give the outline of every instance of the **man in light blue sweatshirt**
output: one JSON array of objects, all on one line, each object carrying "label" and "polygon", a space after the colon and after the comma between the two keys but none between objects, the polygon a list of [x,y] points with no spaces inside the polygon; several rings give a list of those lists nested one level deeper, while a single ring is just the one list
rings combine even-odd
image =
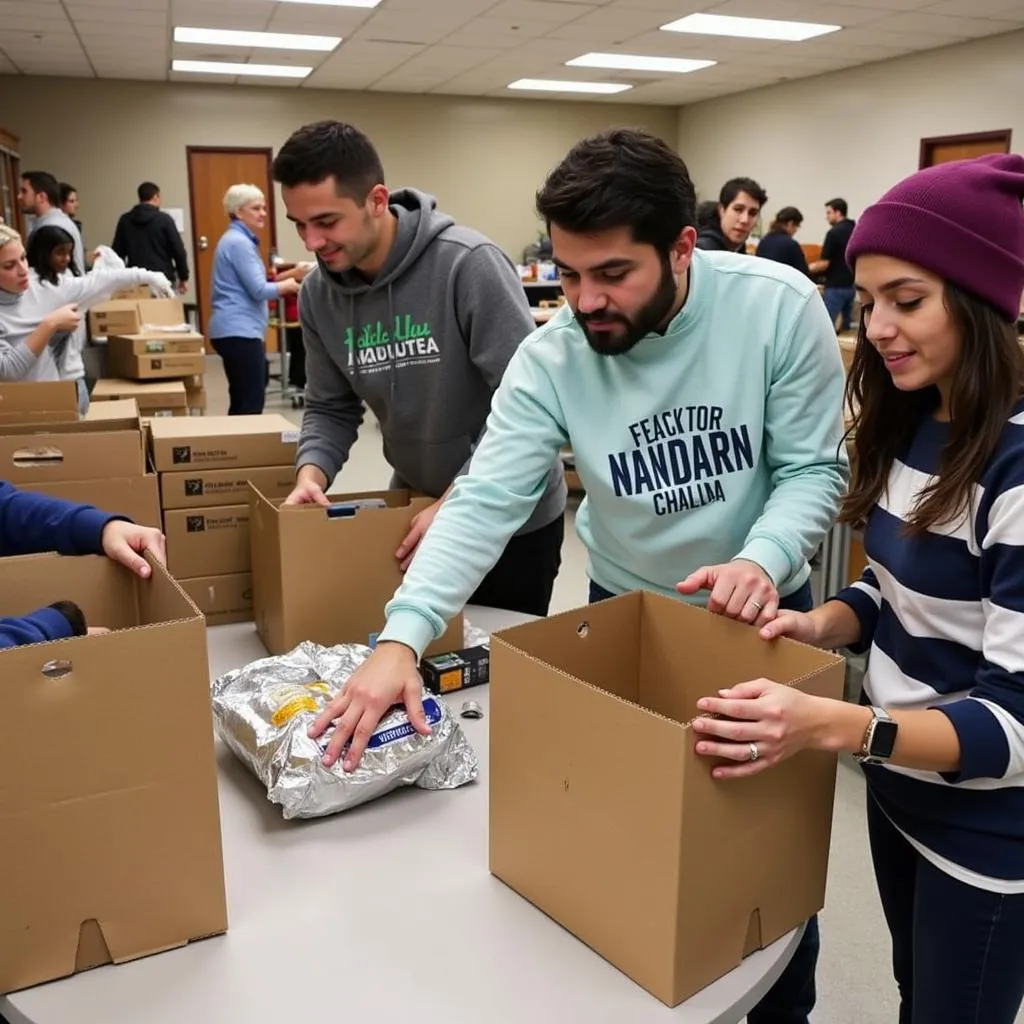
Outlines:
[{"label": "man in light blue sweatshirt", "polygon": [[[346,770],[357,765],[372,730],[388,706],[403,700],[417,729],[428,732],[422,713],[417,658],[468,597],[542,494],[553,455],[569,441],[587,496],[577,515],[577,529],[588,550],[592,601],[638,588],[675,595],[751,624],[772,620],[780,606],[810,609],[809,559],[834,521],[849,475],[842,437],[843,370],[832,326],[810,279],[786,266],[739,255],[695,250],[695,193],[683,160],[661,140],[634,130],[616,130],[578,143],[538,193],[538,208],[549,227],[568,305],[521,344],[506,370],[468,474],[460,478],[435,519],[392,602],[376,650],[313,727],[316,736],[338,721],[324,760],[331,765],[343,752]],[[805,1024],[813,1003],[818,937],[813,919],[790,967],[748,1019],[753,1024]]]}]

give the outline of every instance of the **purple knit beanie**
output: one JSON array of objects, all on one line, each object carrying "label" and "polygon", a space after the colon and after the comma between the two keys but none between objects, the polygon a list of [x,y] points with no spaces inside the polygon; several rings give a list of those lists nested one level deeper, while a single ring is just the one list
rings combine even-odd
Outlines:
[{"label": "purple knit beanie", "polygon": [[920,171],[899,182],[862,214],[847,245],[846,260],[852,270],[860,254],[884,255],[911,262],[954,283],[997,307],[1010,322],[1018,320],[1024,281],[1024,155],[1002,154],[940,164]]}]

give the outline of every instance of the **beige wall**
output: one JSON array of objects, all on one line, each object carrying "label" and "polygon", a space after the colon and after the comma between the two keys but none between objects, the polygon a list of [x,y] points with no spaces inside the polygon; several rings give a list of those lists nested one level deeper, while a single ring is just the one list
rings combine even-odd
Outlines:
[{"label": "beige wall", "polygon": [[[137,183],[149,179],[160,184],[165,206],[188,209],[185,148],[189,145],[279,146],[300,124],[331,117],[353,121],[369,133],[380,150],[390,185],[414,185],[437,195],[442,208],[460,221],[487,234],[516,258],[537,233],[532,198],[547,172],[579,137],[619,124],[642,125],[675,142],[676,114],[674,108],[521,100],[494,100],[271,88],[10,77],[0,77],[0,125],[21,136],[24,169],[46,169],[80,189],[82,219],[89,244],[109,243],[118,215],[134,203]],[[277,200],[277,229],[282,255],[298,258],[304,251]],[[191,234],[185,240],[191,258]]]},{"label": "beige wall", "polygon": [[786,205],[796,205],[806,217],[799,240],[820,243],[826,228],[822,204],[835,195],[846,197],[854,218],[896,181],[918,169],[920,138],[999,129],[1013,129],[1012,149],[1024,152],[1024,32],[1013,33],[696,104],[679,111],[679,147],[703,198],[716,198],[720,184],[732,176],[750,176],[759,181],[769,194],[769,214]]}]

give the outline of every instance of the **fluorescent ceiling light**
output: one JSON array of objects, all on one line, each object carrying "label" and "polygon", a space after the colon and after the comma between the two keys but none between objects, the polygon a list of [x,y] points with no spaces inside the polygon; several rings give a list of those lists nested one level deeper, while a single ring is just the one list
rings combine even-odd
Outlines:
[{"label": "fluorescent ceiling light", "polygon": [[602,94],[612,94],[622,92],[632,88],[630,84],[622,83],[535,79],[524,78],[514,81],[507,86],[508,89],[521,90]]},{"label": "fluorescent ceiling light", "polygon": [[681,73],[688,73],[715,65],[717,61],[668,57],[592,52],[565,62],[567,66],[628,70]]},{"label": "fluorescent ceiling light", "polygon": [[786,41],[802,41],[840,30],[842,26],[834,25],[697,13],[661,26],[664,31]]},{"label": "fluorescent ceiling light", "polygon": [[244,76],[294,78],[304,78],[312,72],[313,68],[309,67],[266,64],[253,64],[211,61],[184,60],[176,59],[172,61],[172,71],[208,74],[222,74]]},{"label": "fluorescent ceiling light", "polygon": [[174,41],[178,43],[192,43],[269,49],[304,50],[327,52],[334,50],[342,41],[340,37],[282,33],[261,31],[249,31],[183,27],[174,27]]},{"label": "fluorescent ceiling light", "polygon": [[302,3],[316,5],[334,6],[358,8],[375,8],[382,0],[278,0],[279,2]]}]

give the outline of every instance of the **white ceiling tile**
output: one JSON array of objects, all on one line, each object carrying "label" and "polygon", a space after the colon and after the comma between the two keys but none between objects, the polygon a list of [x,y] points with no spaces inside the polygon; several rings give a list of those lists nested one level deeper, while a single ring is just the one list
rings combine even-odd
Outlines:
[{"label": "white ceiling tile", "polygon": [[657,30],[670,19],[664,12],[647,10],[632,10],[604,7],[562,27],[560,34],[567,37],[574,33],[578,33],[581,40],[588,39],[610,43],[631,37],[643,32]]},{"label": "white ceiling tile", "polygon": [[546,23],[520,23],[511,19],[494,18],[483,16],[474,19],[445,38],[445,44],[452,45],[487,46],[505,48],[517,46],[548,33],[557,34],[558,28]]},{"label": "white ceiling tile", "polygon": [[919,12],[890,15],[873,22],[870,27],[877,31],[912,34],[923,33],[931,36],[944,37],[950,40],[965,39],[972,37],[970,19],[949,17]]},{"label": "white ceiling tile", "polygon": [[926,7],[935,0],[843,0],[844,4],[849,6],[875,9],[884,12],[911,11]]},{"label": "white ceiling tile", "polygon": [[[715,14],[812,22],[822,24],[839,25],[843,27],[861,24],[886,16],[886,11],[835,3],[820,3],[810,4],[801,0],[726,0],[712,8]],[[878,0],[882,4],[888,0]]]},{"label": "white ceiling tile", "polygon": [[139,10],[127,11],[112,7],[92,6],[71,11],[71,19],[76,27],[82,24],[101,24],[121,26],[127,24],[141,26],[160,31],[166,28],[168,18],[166,12],[157,10]]},{"label": "white ceiling tile", "polygon": [[665,21],[683,17],[691,13],[707,10],[710,5],[708,0],[613,0],[608,6],[615,8],[641,10],[662,11],[673,15]]},{"label": "white ceiling tile", "polygon": [[924,12],[950,16],[957,16],[987,18],[1010,21],[1014,23],[1024,22],[1024,4],[1017,0],[944,0],[944,2],[934,3],[926,8]]},{"label": "white ceiling tile", "polygon": [[6,22],[7,18],[22,17],[33,17],[45,20],[62,14],[59,7],[54,5],[35,2],[28,0],[0,0],[0,21]]},{"label": "white ceiling tile", "polygon": [[266,29],[273,12],[273,5],[243,3],[229,8],[212,4],[206,5],[192,2],[187,6],[175,4],[172,14],[172,22],[174,26],[235,29],[249,31],[257,31]]},{"label": "white ceiling tile", "polygon": [[385,10],[366,21],[358,32],[359,38],[376,41],[430,44],[436,43],[471,20],[472,15],[460,14],[452,16],[422,10],[418,12],[389,11]]},{"label": "white ceiling tile", "polygon": [[486,10],[486,16],[520,22],[537,22],[553,24],[561,24],[573,21],[597,10],[596,5],[585,3],[552,3],[545,0],[502,0],[494,6]]},{"label": "white ceiling tile", "polygon": [[484,48],[462,47],[436,45],[424,49],[418,54],[408,59],[403,66],[405,70],[415,73],[431,74],[435,72],[447,72],[449,77],[472,69],[505,55],[507,51]]},{"label": "white ceiling tile", "polygon": [[130,10],[168,11],[170,7],[169,0],[63,0],[65,8],[73,15],[79,8],[94,7],[116,8],[123,11]]},{"label": "white ceiling tile", "polygon": [[[445,13],[464,14],[471,17],[479,14],[494,6],[498,0],[444,0]],[[419,12],[423,10],[425,0],[387,0],[384,9],[390,12],[395,11]]]},{"label": "white ceiling tile", "polygon": [[275,11],[265,25],[267,29],[275,31],[350,36],[372,17],[374,13],[373,9],[347,8],[317,4],[306,6],[290,3],[280,3],[275,5]]},{"label": "white ceiling tile", "polygon": [[9,61],[5,55],[0,51],[0,74],[18,74],[19,72],[15,65]]}]

